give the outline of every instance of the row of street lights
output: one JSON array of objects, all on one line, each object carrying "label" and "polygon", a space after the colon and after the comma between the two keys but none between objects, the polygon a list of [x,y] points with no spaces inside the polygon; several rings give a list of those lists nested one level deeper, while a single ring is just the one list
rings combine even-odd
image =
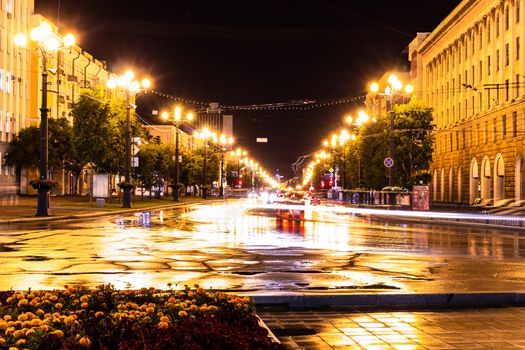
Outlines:
[{"label": "row of street lights", "polygon": [[[323,150],[314,154],[314,158],[307,166],[304,171],[302,186],[306,186],[311,183],[316,165],[328,159],[333,159],[332,171],[334,175],[334,187],[337,187],[337,163],[335,157],[336,149],[343,146],[349,141],[356,140],[358,128],[370,122],[376,122],[376,117],[370,118],[365,111],[359,111],[357,118],[347,115],[344,120],[351,132],[344,129],[338,134],[336,133],[332,134],[331,138],[325,139],[322,143],[323,147],[332,151],[330,153]],[[374,97],[384,98],[387,103],[387,111],[390,117],[389,134],[389,148],[387,157],[385,160],[385,165],[389,165],[388,170],[388,182],[389,186],[393,186],[394,180],[394,156],[395,144],[394,140],[395,124],[395,119],[394,104],[402,97],[409,96],[413,93],[413,89],[412,85],[403,83],[395,74],[391,74],[388,78],[388,82],[381,93],[380,86],[376,81],[370,85],[370,91]],[[343,189],[346,185],[346,163],[345,165],[346,158],[343,153]],[[361,160],[359,156],[359,187],[361,184]]]}]

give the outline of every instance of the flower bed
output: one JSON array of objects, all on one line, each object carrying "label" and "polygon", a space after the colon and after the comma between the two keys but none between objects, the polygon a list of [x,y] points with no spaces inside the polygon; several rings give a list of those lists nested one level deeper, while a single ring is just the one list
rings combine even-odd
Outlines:
[{"label": "flower bed", "polygon": [[281,349],[280,345],[272,342],[266,329],[259,326],[257,318],[254,313],[254,306],[249,297],[243,298],[216,291],[207,291],[198,287],[163,291],[152,288],[133,291],[117,291],[110,285],[102,285],[94,289],[66,285],[65,290],[14,292],[0,292],[0,349],[108,349],[229,349]]}]

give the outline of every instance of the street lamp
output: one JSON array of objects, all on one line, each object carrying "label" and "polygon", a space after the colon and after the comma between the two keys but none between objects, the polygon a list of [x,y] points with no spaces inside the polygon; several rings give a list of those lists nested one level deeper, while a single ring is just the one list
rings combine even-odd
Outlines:
[{"label": "street lamp", "polygon": [[[48,57],[64,48],[69,48],[75,44],[75,37],[69,33],[62,38],[52,30],[51,26],[46,22],[42,22],[39,26],[33,29],[30,33],[30,39],[34,42],[36,50],[41,53],[42,61],[42,99],[40,111],[41,115],[40,127],[41,135],[40,166],[40,176],[38,181],[31,184],[38,191],[36,216],[49,216],[49,191],[52,187],[48,177],[48,111],[47,102],[48,82],[47,63]],[[18,33],[14,38],[14,42],[16,46],[21,47],[27,46],[27,39],[26,35],[22,33]]]},{"label": "street lamp", "polygon": [[221,160],[220,181],[220,194],[219,192],[220,197],[224,198],[224,184],[225,176],[224,161],[224,157],[226,150],[226,145],[232,145],[233,143],[233,138],[231,137],[227,137],[223,134],[221,134],[220,137],[214,139],[214,142],[218,144],[220,148],[221,154]]},{"label": "street lamp", "polygon": [[127,70],[124,75],[108,80],[107,86],[112,89],[121,88],[126,94],[126,143],[125,176],[125,182],[119,184],[119,187],[123,189],[123,208],[132,208],[131,190],[133,186],[131,182],[131,128],[130,122],[131,116],[131,96],[137,94],[143,89],[149,88],[151,84],[148,79],[143,79],[140,83],[136,80],[134,80],[134,74],[131,70]]},{"label": "street lamp", "polygon": [[378,83],[374,82],[370,85],[370,91],[375,94],[383,97],[387,100],[388,104],[387,108],[390,116],[389,136],[390,140],[388,157],[391,165],[388,169],[388,183],[390,187],[394,185],[394,156],[395,142],[394,138],[395,122],[395,117],[394,104],[400,97],[408,95],[413,92],[413,86],[409,84],[404,85],[395,74],[391,74],[388,78],[388,83],[384,89],[384,92],[379,92],[380,87]]},{"label": "street lamp", "polygon": [[237,179],[236,184],[238,185],[241,178],[241,162],[243,162],[243,157],[246,157],[248,152],[240,148],[238,148],[234,151],[231,151],[231,155],[238,158],[238,166]]},{"label": "street lamp", "polygon": [[193,112],[188,112],[184,121],[181,116],[182,110],[180,106],[177,106],[174,108],[173,119],[169,120],[169,112],[162,113],[162,117],[164,120],[168,120],[176,127],[176,140],[175,159],[176,163],[175,168],[175,182],[172,186],[173,201],[179,201],[180,197],[180,191],[181,185],[179,179],[179,141],[180,127],[185,121],[189,122],[193,120]]},{"label": "street lamp", "polygon": [[206,200],[208,196],[207,177],[207,154],[208,140],[210,139],[217,138],[216,133],[212,133],[206,126],[201,132],[195,131],[194,136],[203,140],[204,144],[203,168],[203,175],[202,198]]}]

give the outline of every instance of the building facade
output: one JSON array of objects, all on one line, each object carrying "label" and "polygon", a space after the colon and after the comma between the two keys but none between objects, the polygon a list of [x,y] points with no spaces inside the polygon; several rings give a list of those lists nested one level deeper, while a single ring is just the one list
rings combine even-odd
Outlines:
[{"label": "building facade", "polygon": [[9,149],[9,143],[20,130],[30,125],[30,109],[31,65],[32,55],[26,50],[17,48],[14,44],[14,36],[19,32],[27,32],[30,27],[34,10],[34,0],[0,0],[0,194],[7,194],[16,193],[18,186],[16,167],[6,165],[5,157]]},{"label": "building facade", "polygon": [[409,46],[409,59],[411,63],[411,78],[417,96],[433,108],[435,126],[433,163],[431,169],[433,180],[431,197],[435,201],[471,204],[476,202],[489,203],[501,203],[505,200],[525,200],[525,167],[524,160],[525,120],[525,53],[523,49],[525,34],[525,17],[524,0],[464,0],[430,33],[419,33]]}]

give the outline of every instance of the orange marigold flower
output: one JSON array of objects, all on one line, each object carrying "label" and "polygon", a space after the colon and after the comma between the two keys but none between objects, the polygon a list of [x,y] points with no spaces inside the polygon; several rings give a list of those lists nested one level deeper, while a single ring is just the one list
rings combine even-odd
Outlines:
[{"label": "orange marigold flower", "polygon": [[41,316],[45,314],[45,313],[42,309],[38,309],[36,312],[37,315]]},{"label": "orange marigold flower", "polygon": [[10,302],[14,299],[12,297],[8,297],[6,300],[6,303],[12,303]]},{"label": "orange marigold flower", "polygon": [[104,314],[105,313],[101,311],[97,311],[95,314],[95,317],[102,317]]},{"label": "orange marigold flower", "polygon": [[26,338],[27,337],[31,337],[32,335],[36,333],[35,329],[31,328],[32,329],[28,329],[25,333]]},{"label": "orange marigold flower", "polygon": [[165,322],[159,322],[157,326],[160,329],[167,329],[169,327],[169,323]]},{"label": "orange marigold flower", "polygon": [[18,339],[24,336],[25,334],[25,330],[17,330],[13,332],[13,338]]},{"label": "orange marigold flower", "polygon": [[6,346],[7,343],[5,339],[1,337],[0,338],[0,346]]},{"label": "orange marigold flower", "polygon": [[49,330],[49,326],[47,325],[41,325],[40,328],[42,331],[47,332]]},{"label": "orange marigold flower", "polygon": [[18,303],[18,307],[21,307],[27,305],[29,303],[27,299],[20,299]]},{"label": "orange marigold flower", "polygon": [[25,313],[23,314],[18,315],[17,319],[20,321],[24,321],[28,319],[28,317]]},{"label": "orange marigold flower", "polygon": [[89,307],[89,304],[86,302],[84,302],[81,304],[81,308],[85,308],[84,309]]},{"label": "orange marigold flower", "polygon": [[63,304],[61,303],[56,303],[55,306],[56,309],[62,309],[63,308]]},{"label": "orange marigold flower", "polygon": [[11,335],[15,332],[15,328],[13,327],[8,327],[5,331],[5,335]]},{"label": "orange marigold flower", "polygon": [[91,342],[89,338],[85,336],[79,339],[79,344],[82,345],[88,346],[91,345]]},{"label": "orange marigold flower", "polygon": [[170,321],[169,317],[165,316],[161,316],[163,317],[160,317],[160,321],[163,322],[170,322]]},{"label": "orange marigold flower", "polygon": [[19,339],[16,343],[17,346],[21,346],[26,345],[27,341],[24,339]]},{"label": "orange marigold flower", "polygon": [[10,315],[6,315],[2,318],[6,321],[8,321],[12,319]]},{"label": "orange marigold flower", "polygon": [[56,330],[50,333],[56,335],[60,338],[62,338],[64,335],[63,331],[59,330]]},{"label": "orange marigold flower", "polygon": [[41,325],[42,321],[38,318],[35,318],[30,321],[31,326],[36,327]]},{"label": "orange marigold flower", "polygon": [[153,313],[154,312],[154,308],[152,307],[147,307],[146,310],[147,313]]},{"label": "orange marigold flower", "polygon": [[15,347],[11,347],[7,350],[19,350],[19,349]]},{"label": "orange marigold flower", "polygon": [[185,311],[179,311],[178,316],[180,317],[184,317],[188,316],[187,312]]},{"label": "orange marigold flower", "polygon": [[196,305],[191,305],[189,309],[189,310],[193,312],[197,311],[197,309],[198,309]]}]

